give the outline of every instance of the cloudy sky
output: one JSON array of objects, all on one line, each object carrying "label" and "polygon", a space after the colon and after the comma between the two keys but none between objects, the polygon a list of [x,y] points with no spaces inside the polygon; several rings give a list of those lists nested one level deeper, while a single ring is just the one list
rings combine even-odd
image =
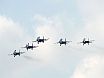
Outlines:
[{"label": "cloudy sky", "polygon": [[[104,21],[103,23],[104,17],[104,1],[102,0],[0,0],[0,78],[103,78],[104,76],[103,71],[104,73],[104,45],[103,47],[104,41]],[[39,47],[33,50],[34,51],[29,50],[28,52],[24,49],[20,49],[28,43],[32,44],[32,41],[36,39],[39,36],[49,38],[50,38],[48,41],[43,44],[38,44]],[[52,44],[56,42],[61,38],[67,38],[67,40],[71,40],[73,42],[66,46],[62,45],[61,48],[58,44]],[[81,41],[84,38],[88,38],[96,40],[92,43],[92,44],[88,46],[88,45],[83,46],[83,45],[77,43]],[[20,57],[17,56],[15,59],[13,56],[8,56],[8,54],[12,54],[15,49],[18,51],[19,50],[27,52],[24,54]],[[35,42],[34,45],[38,45]]]}]

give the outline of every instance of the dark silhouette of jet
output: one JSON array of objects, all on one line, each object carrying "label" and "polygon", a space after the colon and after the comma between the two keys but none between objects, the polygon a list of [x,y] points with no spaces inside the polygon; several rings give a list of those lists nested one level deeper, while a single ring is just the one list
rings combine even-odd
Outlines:
[{"label": "dark silhouette of jet", "polygon": [[29,44],[29,43],[25,45],[27,46],[21,48],[26,48],[28,52],[28,48],[29,49],[33,50],[33,48],[37,48],[39,46],[33,46],[33,42],[31,47]]},{"label": "dark silhouette of jet", "polygon": [[19,52],[15,52],[17,51],[15,49],[14,52],[11,54],[8,55],[13,55],[14,57],[18,55],[19,56],[24,53],[26,52],[20,52],[20,49]]},{"label": "dark silhouette of jet", "polygon": [[37,42],[39,45],[40,42],[44,42],[43,43],[48,40],[49,40],[49,38],[47,39],[44,38],[44,35],[42,40],[40,37],[41,36],[37,37],[36,41],[32,41],[35,42]]},{"label": "dark silhouette of jet", "polygon": [[69,43],[69,42],[73,42],[71,41],[66,41],[66,37],[64,42],[62,38],[56,43],[58,44],[59,43],[61,47],[62,44],[66,44],[65,45]]},{"label": "dark silhouette of jet", "polygon": [[94,41],[96,40],[89,40],[89,37],[87,41],[85,37],[82,42],[79,42],[83,44],[83,45],[88,44],[88,45]]}]

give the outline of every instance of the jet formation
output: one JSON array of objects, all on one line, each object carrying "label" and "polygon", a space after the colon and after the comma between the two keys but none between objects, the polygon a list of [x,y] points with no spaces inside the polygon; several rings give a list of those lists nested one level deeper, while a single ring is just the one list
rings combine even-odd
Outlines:
[{"label": "jet formation", "polygon": [[[36,44],[40,44],[41,42],[44,43],[44,42],[49,40],[49,38],[44,38],[44,35],[43,38],[40,38],[40,36],[38,37],[37,38],[35,41],[31,41],[33,42],[32,45],[29,45],[29,43],[27,44],[23,47],[20,48],[26,48],[27,52],[29,49],[32,50],[35,48],[40,47],[38,46],[34,46],[33,43],[36,42],[38,43]],[[66,45],[71,42],[73,41],[67,41],[65,37],[64,41],[61,37],[60,39],[57,43],[56,41],[56,44],[59,44],[61,47],[63,44]],[[94,41],[96,40],[89,40],[89,37],[87,41],[85,37],[82,42],[78,42],[80,43],[84,44],[82,45],[88,44],[88,45]],[[18,53],[15,49],[14,52],[11,54],[8,55],[13,55],[14,57],[18,55],[19,57],[22,53],[23,54],[26,52],[21,52],[19,49]]]}]

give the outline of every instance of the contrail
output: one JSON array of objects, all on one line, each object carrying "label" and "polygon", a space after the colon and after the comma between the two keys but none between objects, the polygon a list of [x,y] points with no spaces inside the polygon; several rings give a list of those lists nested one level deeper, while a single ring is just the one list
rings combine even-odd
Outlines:
[{"label": "contrail", "polygon": [[37,58],[34,58],[30,56],[23,56],[24,58],[30,61],[33,61],[42,62],[42,60]]},{"label": "contrail", "polygon": [[71,49],[76,51],[83,52],[92,52],[93,50],[91,48],[91,50],[83,47],[71,46],[70,47]]},{"label": "contrail", "polygon": [[104,48],[100,46],[96,46],[95,44],[94,48],[96,49],[104,52]]},{"label": "contrail", "polygon": [[79,52],[91,52],[92,53],[101,52],[99,53],[104,52],[104,48],[99,46],[94,45],[92,46],[84,47],[86,46],[79,47],[81,46],[77,47],[79,46],[70,46],[71,49]]}]

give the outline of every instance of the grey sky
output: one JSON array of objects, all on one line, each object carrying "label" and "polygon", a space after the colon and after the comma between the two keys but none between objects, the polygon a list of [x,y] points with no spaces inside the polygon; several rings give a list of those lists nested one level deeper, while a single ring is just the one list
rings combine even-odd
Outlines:
[{"label": "grey sky", "polygon": [[[85,1],[81,0],[43,0],[21,0],[1,0],[0,3],[0,74],[1,72],[0,77],[3,78],[50,78],[100,78],[98,77],[103,78],[104,76],[103,74],[104,70],[104,52],[103,54],[104,48],[103,50],[104,37],[103,32],[104,34],[104,22],[103,24],[104,16],[104,4],[103,6],[104,1],[100,0],[89,0]],[[21,47],[25,46],[29,41],[30,45],[32,40],[36,39],[37,36],[41,36],[42,38],[43,34],[46,38],[50,38],[51,39],[44,44],[39,44],[38,48],[28,52],[24,49],[21,49]],[[90,38],[95,40],[95,42],[88,46],[83,46],[77,43],[81,41],[84,37]],[[52,44],[56,42],[61,38],[67,38],[67,40],[72,40],[73,42],[66,46],[61,46],[54,44]],[[20,57],[17,56],[16,58],[7,55],[11,53],[15,50],[19,50],[26,51],[26,53]],[[33,45],[37,45],[36,43]]]}]

